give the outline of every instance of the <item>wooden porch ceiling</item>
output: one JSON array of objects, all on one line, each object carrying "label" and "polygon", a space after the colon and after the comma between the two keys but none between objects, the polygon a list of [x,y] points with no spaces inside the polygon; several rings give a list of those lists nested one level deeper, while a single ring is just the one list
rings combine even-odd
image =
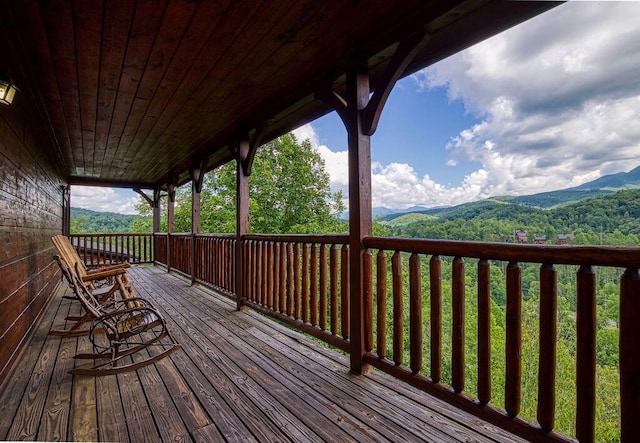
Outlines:
[{"label": "wooden porch ceiling", "polygon": [[314,93],[330,88],[340,92],[344,87],[344,73],[359,57],[367,60],[374,85],[400,40],[426,30],[432,38],[407,68],[404,76],[557,5],[557,2],[535,1],[443,0],[353,1],[281,0],[273,3],[266,0],[162,0],[113,1],[33,0],[0,0],[0,51],[15,55],[8,67],[23,93],[16,100],[30,100],[46,123],[51,155],[71,183],[151,187],[165,184],[169,175],[184,183],[194,158],[209,159],[208,170],[233,158],[229,148],[241,127],[251,133],[265,125],[263,140],[269,140],[330,111],[326,104],[314,98]]}]

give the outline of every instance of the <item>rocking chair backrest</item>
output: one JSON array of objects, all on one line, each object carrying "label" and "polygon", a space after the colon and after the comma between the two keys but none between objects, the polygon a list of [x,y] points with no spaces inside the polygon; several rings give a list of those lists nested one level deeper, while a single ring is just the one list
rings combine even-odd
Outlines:
[{"label": "rocking chair backrest", "polygon": [[86,276],[87,272],[86,266],[71,243],[68,238],[63,235],[55,235],[51,239],[60,257],[73,269],[77,272],[80,277]]},{"label": "rocking chair backrest", "polygon": [[55,258],[59,265],[64,277],[67,279],[76,296],[81,303],[86,312],[90,313],[95,318],[100,317],[103,313],[98,301],[92,296],[88,288],[83,283],[75,271],[71,269],[69,265],[61,257],[56,255]]}]

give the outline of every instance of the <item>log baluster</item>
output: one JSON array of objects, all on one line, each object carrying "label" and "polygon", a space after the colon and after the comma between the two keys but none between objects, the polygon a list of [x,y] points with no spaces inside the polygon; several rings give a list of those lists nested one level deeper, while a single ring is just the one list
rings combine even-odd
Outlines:
[{"label": "log baluster", "polygon": [[310,311],[311,324],[315,326],[318,325],[318,269],[318,245],[314,243],[311,248],[311,271],[310,294]]},{"label": "log baluster", "polygon": [[302,280],[301,284],[302,288],[301,312],[301,318],[304,323],[309,323],[309,251],[310,249],[308,244],[304,243],[302,246],[302,270],[301,274]]},{"label": "log baluster", "polygon": [[595,273],[592,267],[587,265],[583,265],[578,269],[577,282],[577,301],[576,324],[577,328],[576,385],[577,394],[576,401],[576,437],[581,442],[593,442],[595,438],[595,381],[596,359],[595,349],[596,327],[596,286]]},{"label": "log baluster", "polygon": [[380,249],[377,254],[376,271],[376,276],[377,286],[376,290],[377,310],[376,350],[379,358],[383,359],[386,358],[386,338],[387,330],[386,326],[387,308],[387,258],[384,250]]},{"label": "log baluster", "polygon": [[294,287],[295,283],[294,272],[293,247],[293,243],[289,242],[286,246],[286,260],[287,264],[286,271],[286,314],[291,317],[294,313]]},{"label": "log baluster", "polygon": [[409,263],[409,280],[410,300],[409,304],[410,314],[410,368],[413,374],[417,374],[422,369],[422,297],[421,286],[420,257],[418,254],[414,253],[410,256]]},{"label": "log baluster", "polygon": [[557,324],[557,274],[553,264],[542,264],[540,271],[540,296],[539,307],[540,311],[539,338],[540,342],[538,380],[538,396],[537,419],[543,432],[547,433],[554,429],[555,405],[555,380],[556,372],[555,368],[556,356]]},{"label": "log baluster", "polygon": [[430,354],[430,374],[431,380],[435,383],[439,383],[442,376],[442,301],[441,278],[441,258],[437,255],[433,255],[430,261],[430,315],[431,331]]},{"label": "log baluster", "polygon": [[273,264],[274,256],[273,252],[274,248],[274,244],[270,241],[271,242],[267,242],[267,264],[268,262],[267,271],[267,307],[273,310],[273,296],[275,285],[276,276],[274,262]]},{"label": "log baluster", "polygon": [[270,308],[276,311],[280,311],[281,301],[282,296],[281,289],[281,278],[282,260],[281,262],[282,254],[281,243],[278,242],[273,244],[272,264],[270,268],[272,274],[270,279],[272,289],[271,293],[272,301]]},{"label": "log baluster", "polygon": [[350,292],[350,270],[349,265],[350,261],[348,244],[344,244],[341,249],[341,321],[342,337],[348,339],[350,335],[350,304],[349,300]]},{"label": "log baluster", "polygon": [[294,281],[293,298],[294,298],[293,305],[293,314],[294,318],[299,319],[301,315],[301,294],[300,271],[300,243],[292,243],[293,253],[293,277]]},{"label": "log baluster", "polygon": [[515,417],[520,413],[521,399],[521,345],[522,341],[521,308],[522,295],[521,288],[521,268],[518,262],[510,262],[507,267],[506,285],[507,295],[506,318],[506,369],[505,392],[505,409],[510,419]]},{"label": "log baluster", "polygon": [[640,441],[640,396],[640,326],[640,278],[637,268],[629,268],[623,274],[620,281],[620,313],[619,344],[620,354],[619,358],[620,376],[621,424],[621,442],[633,442]]},{"label": "log baluster", "polygon": [[329,302],[330,308],[330,328],[333,335],[338,335],[338,246],[334,243],[330,248],[329,270],[330,278],[330,298]]},{"label": "log baluster", "polygon": [[491,301],[490,296],[490,262],[485,259],[481,259],[478,263],[478,399],[481,405],[487,405],[491,399],[491,362],[490,329],[491,325],[490,316]]},{"label": "log baluster", "polygon": [[282,242],[278,242],[278,247],[280,255],[280,260],[278,268],[279,273],[278,276],[278,287],[276,293],[279,297],[277,306],[274,305],[274,309],[277,309],[279,312],[284,314],[286,312],[287,298],[287,244]]},{"label": "log baluster", "polygon": [[452,385],[454,392],[459,393],[463,391],[465,382],[465,321],[465,278],[464,261],[461,257],[457,256],[453,259],[452,270]]},{"label": "log baluster", "polygon": [[273,266],[270,266],[269,242],[263,240],[262,245],[262,271],[261,294],[261,301],[264,306],[273,307],[272,301],[273,303],[272,296],[269,295],[267,281],[272,280],[270,274],[273,270]]},{"label": "log baluster", "polygon": [[396,366],[402,365],[403,357],[403,308],[402,285],[402,276],[401,253],[397,250],[392,257],[392,276],[393,298],[393,341],[392,346],[393,360]]},{"label": "log baluster", "polygon": [[319,272],[320,279],[319,286],[319,303],[320,301],[319,312],[320,316],[319,321],[319,325],[322,331],[327,330],[327,248],[325,244],[321,244],[320,247]]},{"label": "log baluster", "polygon": [[373,290],[372,267],[372,252],[368,247],[363,253],[363,305],[364,346],[366,353],[370,352],[373,348]]}]

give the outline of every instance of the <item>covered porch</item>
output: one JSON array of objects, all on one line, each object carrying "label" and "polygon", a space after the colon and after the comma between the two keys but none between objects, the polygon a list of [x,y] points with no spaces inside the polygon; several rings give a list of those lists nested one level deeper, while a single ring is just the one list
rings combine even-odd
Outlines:
[{"label": "covered porch", "polygon": [[57,291],[0,400],[0,440],[141,441],[453,441],[511,442],[519,439],[494,426],[431,396],[376,372],[361,377],[351,374],[347,357],[252,311],[236,312],[235,301],[190,282],[157,266],[141,265],[129,270],[140,296],[150,299],[163,312],[183,350],[151,366],[133,372],[103,377],[73,377],[66,372],[74,366],[73,354],[87,342],[86,338],[63,338],[47,336],[48,329],[64,326],[64,316],[79,309],[79,303],[62,297],[70,291],[64,283]]}]

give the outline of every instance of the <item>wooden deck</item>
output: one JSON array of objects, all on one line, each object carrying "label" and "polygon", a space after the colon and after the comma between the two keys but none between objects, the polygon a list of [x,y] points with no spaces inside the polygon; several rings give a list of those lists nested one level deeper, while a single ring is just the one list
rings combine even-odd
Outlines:
[{"label": "wooden deck", "polygon": [[65,315],[78,309],[78,303],[62,298],[67,285],[63,284],[0,398],[0,440],[175,442],[190,441],[269,441],[494,441],[511,442],[517,439],[495,427],[386,376],[375,372],[366,376],[356,376],[349,373],[346,357],[253,312],[236,312],[231,301],[200,287],[192,287],[184,280],[153,266],[139,266],[129,270],[139,294],[149,299],[164,312],[175,337],[184,346],[182,350],[154,365],[129,373],[97,378],[72,376],[66,372],[74,365],[73,355],[89,344],[87,338],[59,338],[46,336],[49,328],[63,326]]}]

